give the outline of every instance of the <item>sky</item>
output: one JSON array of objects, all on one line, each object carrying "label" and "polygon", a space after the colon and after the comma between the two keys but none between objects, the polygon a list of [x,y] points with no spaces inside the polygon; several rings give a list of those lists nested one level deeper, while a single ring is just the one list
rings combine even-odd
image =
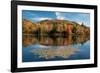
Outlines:
[{"label": "sky", "polygon": [[55,12],[51,11],[53,12],[49,11],[41,11],[27,10],[22,10],[22,19],[26,19],[31,21],[34,22],[38,22],[44,20],[54,20],[52,19],[66,20],[72,21],[82,24],[80,23],[84,23],[84,25],[89,26],[90,26],[90,14],[88,13],[84,13],[70,12]]}]

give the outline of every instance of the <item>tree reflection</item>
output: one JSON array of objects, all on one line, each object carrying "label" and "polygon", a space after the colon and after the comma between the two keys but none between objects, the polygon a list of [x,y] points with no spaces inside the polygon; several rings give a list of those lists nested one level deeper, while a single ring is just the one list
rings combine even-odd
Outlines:
[{"label": "tree reflection", "polygon": [[87,41],[91,38],[90,37],[89,35],[73,35],[63,36],[65,37],[61,36],[56,37],[50,36],[45,36],[31,35],[23,35],[23,41],[22,39],[23,45],[23,47],[25,47],[29,45],[35,44],[39,44],[48,46],[49,44],[49,46],[52,45],[56,46],[59,45],[65,45],[68,46],[66,45],[77,44],[85,44],[83,43]]}]

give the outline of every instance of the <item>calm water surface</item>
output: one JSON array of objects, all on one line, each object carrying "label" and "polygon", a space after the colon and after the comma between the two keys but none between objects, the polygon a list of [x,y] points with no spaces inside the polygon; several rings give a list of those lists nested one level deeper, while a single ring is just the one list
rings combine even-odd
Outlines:
[{"label": "calm water surface", "polygon": [[56,61],[65,60],[71,60],[90,59],[90,43],[89,36],[83,35],[74,36],[70,35],[65,37],[58,37],[42,36],[38,36],[40,37],[33,35],[23,35],[23,39],[22,43],[23,41],[22,56],[22,61],[25,62],[35,62],[39,61],[37,62],[42,61],[53,61],[58,60]]}]

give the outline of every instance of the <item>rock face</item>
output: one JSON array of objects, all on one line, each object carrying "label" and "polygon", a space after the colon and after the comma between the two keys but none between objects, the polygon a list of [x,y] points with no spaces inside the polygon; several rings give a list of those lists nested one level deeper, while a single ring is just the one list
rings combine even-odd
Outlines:
[{"label": "rock face", "polygon": [[22,22],[23,34],[39,34],[43,35],[44,34],[49,34],[47,35],[51,34],[55,34],[55,35],[59,34],[63,35],[62,34],[66,35],[67,34],[90,34],[90,28],[86,26],[82,23],[83,24],[78,24],[78,23],[66,20],[45,20],[38,22],[34,23],[28,20],[24,19],[23,20]]}]

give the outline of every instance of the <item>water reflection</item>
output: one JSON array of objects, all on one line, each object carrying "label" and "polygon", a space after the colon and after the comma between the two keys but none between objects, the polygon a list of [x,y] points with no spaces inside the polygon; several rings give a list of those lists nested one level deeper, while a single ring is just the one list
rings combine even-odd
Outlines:
[{"label": "water reflection", "polygon": [[27,46],[31,44],[36,44],[37,43],[43,45],[55,45],[53,46],[61,45],[65,45],[76,44],[80,43],[81,44],[85,43],[86,41],[90,39],[91,38],[87,35],[70,35],[63,37],[59,36],[59,37],[48,36],[44,36],[30,35],[23,35],[23,47]]},{"label": "water reflection", "polygon": [[87,35],[76,35],[60,36],[56,37],[50,36],[46,36],[30,35],[23,35],[23,41],[22,39],[23,47],[22,52],[23,60],[22,58],[23,62],[43,61],[47,61],[60,60],[69,60],[84,59],[89,59],[90,57],[90,40],[89,42],[90,37]]},{"label": "water reflection", "polygon": [[50,59],[58,57],[65,58],[71,57],[69,56],[72,55],[76,52],[80,50],[79,49],[73,48],[62,47],[58,47],[57,49],[52,48],[46,49],[40,49],[32,50],[32,53],[35,53],[39,55],[39,58]]}]

